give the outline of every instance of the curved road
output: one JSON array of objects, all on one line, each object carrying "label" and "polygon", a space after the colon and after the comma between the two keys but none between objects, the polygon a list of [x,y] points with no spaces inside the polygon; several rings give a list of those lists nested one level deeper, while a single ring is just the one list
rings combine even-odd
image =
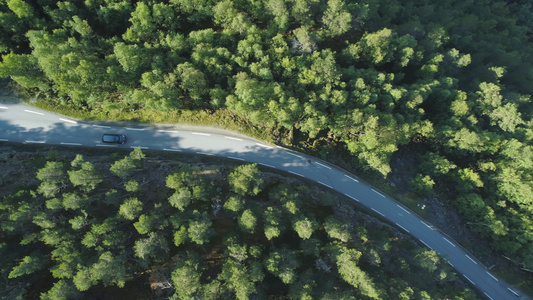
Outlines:
[{"label": "curved road", "polygon": [[[315,158],[267,144],[227,131],[204,127],[178,125],[151,125],[135,124],[130,127],[120,122],[97,122],[73,119],[21,104],[0,104],[0,141],[94,147],[133,148],[139,146],[143,149],[170,151],[217,156],[259,164],[291,173],[314,181],[343,194],[378,214],[413,236],[429,248],[447,258],[450,264],[489,299],[496,300],[529,298],[493,275],[478,261],[452,240],[446,237],[411,211],[379,191],[358,180],[355,176]],[[102,133],[117,133],[127,135],[128,141],[123,145],[111,145],[101,143]]]}]

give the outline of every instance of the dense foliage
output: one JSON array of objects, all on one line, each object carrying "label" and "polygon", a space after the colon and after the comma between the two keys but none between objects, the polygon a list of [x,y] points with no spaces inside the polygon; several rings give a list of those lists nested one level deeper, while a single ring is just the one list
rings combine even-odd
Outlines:
[{"label": "dense foliage", "polygon": [[421,195],[443,190],[474,230],[492,241],[493,248],[533,270],[533,131],[531,95],[533,88],[531,4],[527,1],[481,0],[408,1],[278,0],[251,1],[209,0],[131,1],[109,0],[65,1],[39,0],[0,0],[0,29],[4,34],[0,38],[0,76],[9,76],[22,87],[44,94],[55,104],[64,104],[83,110],[126,111],[152,108],[165,111],[184,109],[228,110],[247,118],[255,125],[313,146],[328,150],[334,144],[353,155],[354,167],[388,176],[391,156],[401,147],[409,147],[419,163],[412,181],[413,189]]},{"label": "dense foliage", "polygon": [[[151,287],[156,296],[174,299],[263,299],[267,297],[297,299],[442,299],[475,299],[476,295],[435,252],[419,246],[399,231],[357,211],[351,204],[315,187],[306,186],[298,180],[260,171],[256,165],[231,166],[145,157],[138,147],[122,160],[92,155],[71,157],[56,152],[53,159],[32,158],[33,165],[39,165],[34,187],[25,186],[4,197],[0,206],[0,272],[5,279],[0,284],[2,299],[115,299],[112,289],[121,288],[120,299],[148,299]],[[6,160],[5,169],[13,170]]]}]

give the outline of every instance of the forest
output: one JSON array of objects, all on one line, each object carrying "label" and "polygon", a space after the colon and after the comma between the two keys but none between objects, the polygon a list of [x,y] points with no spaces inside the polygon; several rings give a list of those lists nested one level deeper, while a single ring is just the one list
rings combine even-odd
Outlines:
[{"label": "forest", "polygon": [[533,91],[532,3],[526,0],[453,0],[431,1],[411,0],[355,1],[333,0],[173,0],[163,1],[87,0],[83,1],[21,0],[0,0],[0,77],[10,77],[21,91],[55,107],[68,107],[83,112],[126,115],[133,111],[183,112],[188,111],[227,112],[245,120],[280,143],[314,153],[329,161],[342,161],[355,171],[386,180],[391,171],[391,159],[405,149],[415,162],[409,167],[409,192],[416,197],[445,196],[447,206],[460,214],[470,230],[489,241],[494,252],[515,262],[516,270],[533,270],[533,128],[531,95]]},{"label": "forest", "polygon": [[477,295],[449,265],[433,251],[419,245],[399,230],[363,213],[349,200],[330,193],[319,187],[258,168],[255,164],[235,164],[189,156],[146,156],[140,149],[107,155],[94,151],[81,154],[59,149],[38,152],[4,149],[0,160],[8,178],[2,181],[4,198],[0,206],[0,272],[3,279],[0,284],[1,299],[210,299],[478,299]]}]

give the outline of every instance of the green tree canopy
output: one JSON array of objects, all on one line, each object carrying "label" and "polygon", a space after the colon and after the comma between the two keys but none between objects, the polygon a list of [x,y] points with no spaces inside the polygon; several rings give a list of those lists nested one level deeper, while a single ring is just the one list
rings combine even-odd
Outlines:
[{"label": "green tree canopy", "polygon": [[263,184],[263,180],[260,176],[260,172],[258,168],[257,164],[252,164],[248,165],[243,165],[236,168],[228,177],[229,182],[232,189],[235,193],[245,196],[247,195],[254,196],[258,194],[261,190]]},{"label": "green tree canopy", "polygon": [[90,191],[94,189],[103,181],[103,177],[99,171],[95,169],[94,165],[89,162],[84,162],[79,170],[73,170],[67,171],[69,178],[71,182],[74,186],[79,186],[82,190],[86,191]]}]

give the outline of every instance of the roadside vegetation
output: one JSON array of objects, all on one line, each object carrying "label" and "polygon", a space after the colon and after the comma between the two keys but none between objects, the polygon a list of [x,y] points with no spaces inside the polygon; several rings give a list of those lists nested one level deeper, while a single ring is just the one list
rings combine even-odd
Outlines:
[{"label": "roadside vegetation", "polygon": [[34,147],[34,152],[2,146],[1,167],[7,173],[0,183],[3,193],[0,208],[0,272],[4,280],[0,283],[1,299],[117,299],[169,298],[174,299],[247,299],[251,298],[328,299],[477,299],[476,294],[450,266],[434,252],[420,246],[399,230],[359,211],[353,202],[296,179],[262,170],[255,164],[234,164],[191,156],[155,154],[147,156],[138,148],[129,153],[117,152],[104,155],[89,150],[76,154],[71,150],[61,149],[46,151],[41,147]]},{"label": "roadside vegetation", "polygon": [[[279,0],[245,1],[184,0],[154,1],[97,0],[78,2],[43,0],[0,0],[0,52],[0,77],[8,77],[39,106],[90,118],[102,119],[200,123],[228,128],[305,151],[364,175],[367,180],[385,187],[395,172],[401,172],[404,185],[384,189],[405,199],[423,199],[427,205],[439,204],[460,214],[459,226],[485,242],[474,244],[489,256],[485,263],[503,265],[496,257],[509,262],[506,279],[527,288],[533,286],[533,107],[531,100],[533,85],[532,7],[530,1],[479,0],[407,1]],[[393,170],[391,163],[396,159],[403,170]]]}]

